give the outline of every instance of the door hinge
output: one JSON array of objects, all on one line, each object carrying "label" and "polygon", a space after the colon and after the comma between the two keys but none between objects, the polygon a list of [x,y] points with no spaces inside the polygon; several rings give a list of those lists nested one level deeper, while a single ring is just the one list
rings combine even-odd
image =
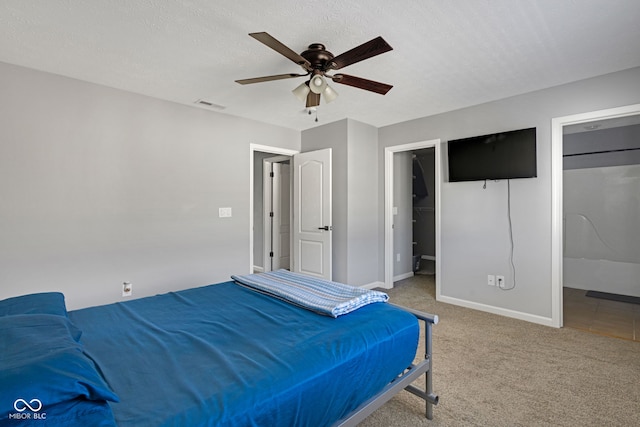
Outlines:
[{"label": "door hinge", "polygon": [[270,217],[274,217],[274,212],[270,212],[269,215]]},{"label": "door hinge", "polygon": [[271,257],[275,256],[274,255],[274,252],[271,251],[269,255]]},{"label": "door hinge", "polygon": [[269,176],[272,178],[274,177],[274,172],[270,172]]}]

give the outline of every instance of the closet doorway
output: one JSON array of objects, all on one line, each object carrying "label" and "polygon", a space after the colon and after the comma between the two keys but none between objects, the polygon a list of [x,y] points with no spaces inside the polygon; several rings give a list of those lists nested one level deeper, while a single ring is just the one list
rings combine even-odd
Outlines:
[{"label": "closet doorway", "polygon": [[[440,159],[440,140],[431,140],[385,148],[385,287],[392,288],[394,281],[413,276],[415,272],[427,272],[435,274],[436,290],[436,299],[440,294],[439,261],[437,256],[440,252],[440,197],[442,181]],[[413,181],[418,183],[414,192]]]},{"label": "closet doorway", "polygon": [[435,238],[435,148],[429,147],[410,152],[411,162],[411,195],[412,213],[411,217],[412,233],[412,270],[414,274],[429,275],[435,275],[435,263],[436,259]]}]

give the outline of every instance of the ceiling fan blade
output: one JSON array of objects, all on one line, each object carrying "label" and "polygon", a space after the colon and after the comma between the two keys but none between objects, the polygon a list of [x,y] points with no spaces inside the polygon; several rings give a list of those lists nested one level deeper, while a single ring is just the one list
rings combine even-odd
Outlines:
[{"label": "ceiling fan blade", "polygon": [[306,76],[309,74],[300,74],[290,73],[288,74],[283,74],[268,76],[253,78],[236,80],[237,83],[245,85],[246,84],[250,84],[270,81],[277,80],[292,78]]},{"label": "ceiling fan blade", "polygon": [[276,51],[307,70],[311,70],[311,64],[303,57],[267,33],[265,32],[257,32],[255,33],[251,33],[248,35]]},{"label": "ceiling fan blade", "polygon": [[336,70],[372,57],[386,52],[392,50],[392,48],[382,37],[378,36],[378,37],[339,55],[335,57],[331,60],[327,69],[332,69]]},{"label": "ceiling fan blade", "polygon": [[313,92],[309,92],[308,96],[307,94],[306,107],[308,108],[312,107],[316,107],[320,105],[320,94],[317,94]]},{"label": "ceiling fan blade", "polygon": [[366,90],[384,95],[394,86],[386,84],[362,78],[344,74],[337,74],[331,77],[334,82],[347,85]]}]

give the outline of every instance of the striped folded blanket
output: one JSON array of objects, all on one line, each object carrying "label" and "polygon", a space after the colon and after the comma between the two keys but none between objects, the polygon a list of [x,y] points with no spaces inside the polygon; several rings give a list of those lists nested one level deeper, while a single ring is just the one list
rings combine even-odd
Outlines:
[{"label": "striped folded blanket", "polygon": [[231,278],[239,284],[296,305],[324,315],[331,316],[335,318],[353,311],[365,305],[377,302],[385,302],[389,299],[386,293],[365,289],[284,270],[276,270],[271,272],[245,275],[232,275]]}]

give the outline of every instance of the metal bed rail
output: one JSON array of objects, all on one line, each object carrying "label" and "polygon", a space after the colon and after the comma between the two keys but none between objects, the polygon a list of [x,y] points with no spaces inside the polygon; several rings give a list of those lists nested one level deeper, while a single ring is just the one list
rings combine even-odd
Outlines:
[{"label": "metal bed rail", "polygon": [[[425,349],[424,359],[418,363],[410,365],[407,369],[391,382],[377,394],[362,404],[355,410],[346,417],[336,422],[333,427],[352,427],[358,424],[402,390],[406,390],[419,397],[425,401],[425,414],[427,419],[433,419],[433,406],[438,404],[439,398],[433,391],[432,376],[433,376],[432,365],[432,326],[439,322],[438,316],[394,304],[390,304],[414,315],[418,320],[423,322],[425,330],[425,335],[424,339]],[[425,389],[423,390],[411,384],[423,374],[426,374]]]}]

